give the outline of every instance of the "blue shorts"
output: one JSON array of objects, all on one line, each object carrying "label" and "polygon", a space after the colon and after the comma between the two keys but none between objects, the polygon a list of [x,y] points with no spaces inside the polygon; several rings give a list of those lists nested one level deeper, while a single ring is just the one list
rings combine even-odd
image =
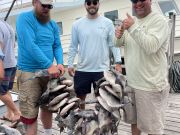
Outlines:
[{"label": "blue shorts", "polygon": [[93,84],[94,89],[96,86],[95,82],[102,78],[104,76],[103,73],[104,72],[87,72],[77,71],[75,72],[74,81],[74,85],[75,91],[78,97],[79,96],[83,96],[89,93],[91,93],[91,85]]},{"label": "blue shorts", "polygon": [[0,95],[4,95],[10,90],[13,88],[14,79],[16,74],[16,67],[12,67],[14,68],[6,68],[5,71],[4,79],[1,81],[0,82]]}]

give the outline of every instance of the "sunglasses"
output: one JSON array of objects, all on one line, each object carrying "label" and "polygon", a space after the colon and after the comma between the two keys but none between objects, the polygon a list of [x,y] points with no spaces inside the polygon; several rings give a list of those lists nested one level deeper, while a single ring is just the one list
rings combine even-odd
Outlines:
[{"label": "sunglasses", "polygon": [[42,4],[40,5],[44,8],[52,9],[53,7],[53,5],[46,4]]},{"label": "sunglasses", "polygon": [[91,6],[92,3],[95,7],[98,3],[97,1],[96,1],[88,1],[86,2],[87,6]]},{"label": "sunglasses", "polygon": [[135,4],[139,1],[142,2],[147,1],[145,0],[131,0],[132,3]]}]

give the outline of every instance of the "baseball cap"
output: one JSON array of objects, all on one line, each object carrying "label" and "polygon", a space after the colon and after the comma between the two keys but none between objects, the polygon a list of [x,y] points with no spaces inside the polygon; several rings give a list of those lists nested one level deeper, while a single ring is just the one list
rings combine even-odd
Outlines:
[{"label": "baseball cap", "polygon": [[52,5],[53,4],[53,0],[38,0],[42,3],[40,4],[48,5]]},{"label": "baseball cap", "polygon": [[85,0],[85,2],[94,1],[100,2],[98,1],[100,0]]}]

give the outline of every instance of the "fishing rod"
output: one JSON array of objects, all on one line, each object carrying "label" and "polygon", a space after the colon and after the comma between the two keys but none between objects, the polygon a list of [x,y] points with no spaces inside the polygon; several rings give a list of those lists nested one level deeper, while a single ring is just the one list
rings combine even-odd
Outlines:
[{"label": "fishing rod", "polygon": [[15,2],[17,1],[15,0],[13,0],[13,1],[6,15],[4,19],[4,21],[6,21],[13,7]]}]

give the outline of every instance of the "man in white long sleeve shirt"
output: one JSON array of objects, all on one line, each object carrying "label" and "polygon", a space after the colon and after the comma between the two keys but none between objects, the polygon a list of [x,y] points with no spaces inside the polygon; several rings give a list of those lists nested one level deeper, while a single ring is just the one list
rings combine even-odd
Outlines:
[{"label": "man in white long sleeve shirt", "polygon": [[[114,45],[114,27],[112,21],[98,14],[99,4],[100,6],[99,0],[85,0],[85,1],[84,5],[87,11],[87,16],[82,18],[81,18],[74,23],[72,27],[72,38],[68,56],[68,71],[70,76],[74,76],[74,85],[77,96],[83,100],[85,100],[86,94],[90,93],[91,91],[91,84],[95,85],[95,83],[93,83],[103,77],[103,71],[104,71],[108,70],[110,66],[109,53],[109,48],[111,49],[114,55],[116,64],[115,69],[119,71],[121,71],[121,64],[120,66],[121,59],[120,52],[119,48],[115,48]],[[73,66],[73,64],[75,56],[78,52],[78,60],[76,73]],[[85,107],[83,104],[81,107],[83,110]]]},{"label": "man in white long sleeve shirt", "polygon": [[[164,127],[164,109],[167,104],[167,98],[169,91],[169,86],[167,76],[168,72],[167,61],[165,53],[167,49],[168,43],[168,35],[169,29],[167,21],[164,17],[156,13],[152,12],[151,7],[151,0],[131,0],[133,9],[137,18],[134,18],[127,13],[127,18],[123,21],[123,25],[116,29],[117,46],[124,45],[125,55],[125,65],[127,77],[128,86],[134,92],[131,96],[135,105],[133,109],[133,117],[128,115],[125,121],[132,124],[132,135],[140,135],[141,131],[150,134],[157,135],[162,135]],[[132,119],[128,119],[131,117]]]}]

